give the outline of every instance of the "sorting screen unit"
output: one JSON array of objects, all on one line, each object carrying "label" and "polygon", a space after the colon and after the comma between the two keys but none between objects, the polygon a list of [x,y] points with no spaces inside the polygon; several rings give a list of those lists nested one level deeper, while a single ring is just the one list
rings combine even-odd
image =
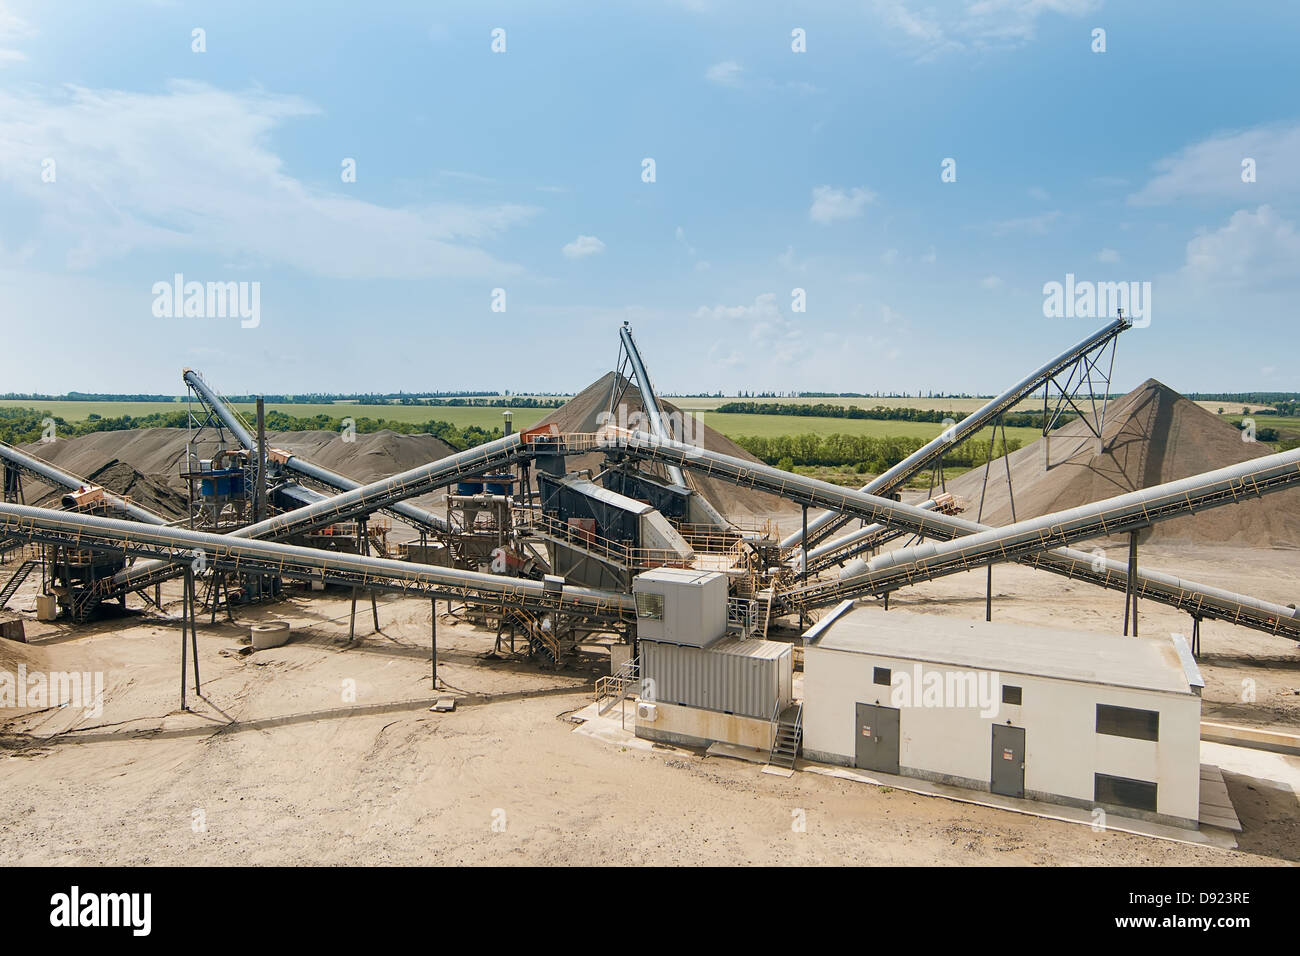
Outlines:
[{"label": "sorting screen unit", "polygon": [[1152,812],[1156,812],[1157,808],[1158,785],[1153,782],[1096,773],[1094,777],[1094,800],[1099,804],[1106,804]]},{"label": "sorting screen unit", "polygon": [[1159,740],[1159,712],[1113,705],[1096,704],[1096,733],[1153,741]]}]

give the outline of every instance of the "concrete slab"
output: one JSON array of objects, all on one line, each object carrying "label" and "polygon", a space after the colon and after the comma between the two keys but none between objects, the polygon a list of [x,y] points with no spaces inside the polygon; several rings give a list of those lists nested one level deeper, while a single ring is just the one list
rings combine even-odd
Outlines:
[{"label": "concrete slab", "polygon": [[1198,818],[1202,825],[1214,826],[1235,832],[1241,832],[1242,828],[1229,794],[1220,769],[1213,765],[1201,764],[1200,805]]},{"label": "concrete slab", "polygon": [[767,774],[788,778],[793,777],[794,771],[790,769],[777,767],[771,765],[765,765],[761,772]]},{"label": "concrete slab", "polygon": [[[1091,827],[1095,826],[1091,810],[1068,807],[954,787],[913,778],[808,762],[800,767],[805,771],[904,791],[924,796],[932,796]],[[1231,832],[1214,827],[1191,830],[1127,818],[1109,811],[1105,819],[1105,829],[1180,843],[1235,850],[1237,842]]]},{"label": "concrete slab", "polygon": [[1201,740],[1206,741],[1274,752],[1300,757],[1300,735],[1271,730],[1230,725],[1206,721],[1201,722]]},{"label": "concrete slab", "polygon": [[1300,757],[1202,740],[1201,747],[1201,761],[1218,767],[1225,772],[1253,777],[1267,785],[1300,795]]},{"label": "concrete slab", "polygon": [[766,764],[768,757],[768,752],[723,742],[714,742],[706,751],[706,756],[713,756],[728,757],[758,764]]},{"label": "concrete slab", "polygon": [[589,737],[604,743],[626,748],[646,751],[668,749],[676,749],[634,736],[634,713],[628,713],[626,727],[617,707],[603,715],[598,714],[597,704],[593,703],[567,716],[569,720],[579,724],[574,728],[573,733]]}]

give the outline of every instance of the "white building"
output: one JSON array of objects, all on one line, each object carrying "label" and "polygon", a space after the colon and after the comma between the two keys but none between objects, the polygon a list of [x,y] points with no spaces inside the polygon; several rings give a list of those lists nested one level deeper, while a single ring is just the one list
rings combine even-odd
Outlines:
[{"label": "white building", "polygon": [[1195,827],[1199,817],[1201,675],[1182,637],[1157,639],[1125,637],[853,607],[847,601],[805,634],[803,752],[808,759],[1085,808],[1101,807],[1121,815]]}]

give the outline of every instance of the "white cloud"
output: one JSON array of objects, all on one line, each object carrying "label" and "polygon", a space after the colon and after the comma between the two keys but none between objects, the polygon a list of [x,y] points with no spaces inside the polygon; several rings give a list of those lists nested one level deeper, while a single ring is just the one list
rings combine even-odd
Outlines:
[{"label": "white cloud", "polygon": [[1099,262],[1111,264],[1120,262],[1120,255],[1116,250],[1109,248],[1103,248],[1098,252],[1096,257]]},{"label": "white cloud", "polygon": [[999,237],[1011,234],[1020,234],[1043,235],[1047,233],[1049,226],[1061,217],[1062,213],[1058,210],[1054,210],[1037,215],[990,222],[986,228],[992,236]]},{"label": "white cloud", "polygon": [[[62,253],[70,267],[83,268],[137,251],[180,250],[285,267],[336,278],[495,276],[521,270],[496,259],[475,245],[532,216],[537,210],[519,205],[426,204],[392,208],[352,197],[341,179],[326,187],[312,187],[291,176],[267,142],[272,132],[286,121],[315,115],[316,108],[301,98],[257,92],[232,93],[194,82],[172,82],[163,95],[69,87],[55,94],[33,90],[0,93],[0,185],[32,201],[39,212],[36,238],[45,252]],[[39,173],[47,156],[56,162],[57,182],[44,184]],[[358,156],[358,180],[367,177],[366,159]]]},{"label": "white cloud", "polygon": [[848,191],[824,185],[816,187],[812,190],[812,204],[809,212],[810,220],[825,225],[836,221],[856,218],[860,216],[867,204],[875,201],[876,197],[874,193],[864,188],[856,187]]},{"label": "white cloud", "polygon": [[873,0],[872,6],[877,16],[897,32],[919,58],[929,59],[945,53],[969,49],[1013,49],[1034,40],[1038,20],[1046,14],[1079,17],[1100,8],[1100,0],[924,0]]},{"label": "white cloud", "polygon": [[10,63],[19,62],[27,60],[27,55],[12,44],[33,35],[37,32],[22,18],[10,10],[4,0],[0,0],[0,66]]},{"label": "white cloud", "polygon": [[1269,205],[1262,205],[1253,212],[1243,209],[1233,213],[1227,224],[1218,230],[1197,236],[1187,243],[1186,260],[1182,275],[1200,286],[1209,285],[1259,288],[1279,283],[1294,283],[1300,274],[1300,237],[1293,223],[1282,218]]},{"label": "white cloud", "polygon": [[801,273],[806,273],[808,269],[809,260],[800,261],[796,257],[795,249],[792,245],[788,245],[783,253],[777,257],[778,264],[784,269]]},{"label": "white cloud", "polygon": [[442,178],[451,179],[481,185],[495,184],[496,180],[488,177],[473,173],[453,170],[444,170],[438,170],[438,175]]},{"label": "white cloud", "polygon": [[737,87],[741,85],[743,69],[737,62],[729,60],[712,65],[706,72],[705,77],[711,82],[724,86]]},{"label": "white cloud", "polygon": [[[777,293],[759,294],[750,305],[700,307],[695,311],[693,318],[741,326],[748,329],[749,349],[765,361],[779,368],[801,361],[809,355],[809,350],[803,339],[803,328],[783,313],[778,303]],[[734,331],[728,341],[734,343],[736,336],[743,334],[743,328]]]},{"label": "white cloud", "polygon": [[740,320],[755,321],[769,319],[780,315],[775,293],[765,293],[756,297],[753,304],[732,306],[719,305],[712,307],[700,306],[694,314],[694,318],[713,320]]},{"label": "white cloud", "polygon": [[693,258],[696,254],[696,249],[691,245],[687,239],[685,231],[682,226],[677,226],[675,232],[675,238],[678,243],[683,246],[688,255]]},{"label": "white cloud", "polygon": [[[1178,153],[1161,159],[1154,164],[1156,175],[1128,199],[1134,205],[1161,205],[1193,198],[1231,199],[1237,201],[1265,200],[1300,193],[1300,125],[1268,125],[1246,130],[1219,134],[1187,147]],[[1255,159],[1256,183],[1242,182],[1243,159]]]},{"label": "white cloud", "polygon": [[562,251],[566,257],[575,259],[588,257],[603,252],[606,246],[598,237],[579,235],[575,240],[563,246]]}]

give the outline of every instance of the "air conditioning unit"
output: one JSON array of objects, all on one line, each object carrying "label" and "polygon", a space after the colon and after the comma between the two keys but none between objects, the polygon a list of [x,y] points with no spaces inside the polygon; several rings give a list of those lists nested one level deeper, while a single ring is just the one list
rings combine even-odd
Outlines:
[{"label": "air conditioning unit", "polygon": [[637,720],[650,723],[657,721],[657,705],[653,703],[643,702],[638,702],[637,709]]}]

